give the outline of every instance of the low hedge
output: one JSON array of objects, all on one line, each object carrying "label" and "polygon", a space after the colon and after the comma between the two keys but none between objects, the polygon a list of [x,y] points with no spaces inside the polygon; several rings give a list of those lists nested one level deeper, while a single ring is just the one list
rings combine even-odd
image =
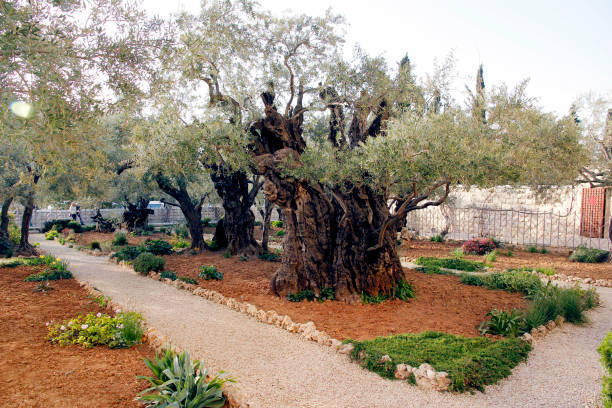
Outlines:
[{"label": "low hedge", "polygon": [[150,253],[144,252],[137,256],[133,263],[133,267],[135,271],[142,274],[146,274],[151,271],[160,271],[164,269],[165,265],[165,260]]}]

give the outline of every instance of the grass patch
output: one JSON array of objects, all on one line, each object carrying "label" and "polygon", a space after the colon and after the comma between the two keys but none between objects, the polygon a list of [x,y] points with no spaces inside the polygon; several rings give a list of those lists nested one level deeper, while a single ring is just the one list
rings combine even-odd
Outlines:
[{"label": "grass patch", "polygon": [[506,272],[501,272],[490,274],[461,274],[461,283],[476,286],[482,286],[491,289],[497,289],[512,292],[521,292],[529,298],[533,298],[535,294],[542,290],[543,284],[537,276],[529,272],[521,271],[510,271]]},{"label": "grass patch", "polygon": [[418,265],[423,267],[423,272],[428,273],[440,273],[445,274],[439,269],[448,269],[459,270],[469,272],[474,272],[484,270],[485,266],[484,262],[478,262],[467,260],[457,257],[442,258],[428,257],[418,257],[415,262]]},{"label": "grass patch", "polygon": [[610,257],[610,252],[601,250],[594,248],[577,247],[572,253],[569,258],[571,261],[585,263],[602,263],[607,261]]},{"label": "grass patch", "polygon": [[[403,334],[363,341],[350,341],[356,347],[351,354],[352,359],[359,360],[359,355],[362,351],[366,354],[361,364],[366,368],[377,373],[383,377],[393,379],[396,365],[402,363],[417,367],[423,363],[429,363],[438,371],[448,372],[451,382],[450,390],[454,391],[463,392],[475,389],[483,391],[485,386],[493,384],[511,374],[511,369],[522,361],[526,359],[531,347],[527,342],[514,338],[505,339],[497,341],[482,337],[468,338],[437,332],[426,331],[418,334]],[[389,355],[393,361],[382,364],[378,362],[383,355]]]}]

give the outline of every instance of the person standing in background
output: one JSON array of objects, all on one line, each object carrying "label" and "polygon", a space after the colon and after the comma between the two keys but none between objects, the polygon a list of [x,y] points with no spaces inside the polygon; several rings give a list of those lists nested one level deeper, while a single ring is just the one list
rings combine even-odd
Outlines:
[{"label": "person standing in background", "polygon": [[78,217],[81,225],[84,225],[81,215],[81,207],[77,204],[79,203],[75,203],[76,210],[76,214]]},{"label": "person standing in background", "polygon": [[77,207],[75,202],[71,202],[69,209],[69,214],[73,221],[76,221],[77,213]]}]

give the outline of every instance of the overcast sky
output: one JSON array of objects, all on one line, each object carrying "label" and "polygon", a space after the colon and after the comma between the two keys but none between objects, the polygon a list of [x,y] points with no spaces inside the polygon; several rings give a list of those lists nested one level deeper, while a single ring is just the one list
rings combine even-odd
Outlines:
[{"label": "overcast sky", "polygon": [[[576,97],[588,91],[612,91],[612,0],[569,1],[565,0],[461,1],[442,0],[400,1],[380,0],[372,1],[336,0],[332,3],[328,0],[260,0],[262,7],[280,15],[289,11],[320,15],[331,6],[333,11],[346,17],[348,25],[346,35],[348,48],[357,42],[372,55],[385,55],[389,61],[398,61],[407,53],[415,66],[418,76],[431,71],[434,58],[441,60],[452,50],[457,61],[458,78],[455,83],[456,97],[461,103],[464,99],[463,85],[473,86],[476,69],[480,63],[484,63],[484,78],[487,86],[505,83],[513,85],[525,78],[530,78],[529,94],[539,98],[540,104],[545,110],[565,114]],[[164,15],[181,10],[198,11],[200,0],[144,0],[143,5],[153,14]]]}]

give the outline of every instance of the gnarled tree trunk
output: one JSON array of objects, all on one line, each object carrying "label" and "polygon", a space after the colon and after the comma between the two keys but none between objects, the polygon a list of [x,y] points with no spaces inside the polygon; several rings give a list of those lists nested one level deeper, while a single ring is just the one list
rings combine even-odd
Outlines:
[{"label": "gnarled tree trunk", "polygon": [[29,242],[29,230],[30,222],[32,218],[34,209],[34,196],[32,195],[28,197],[24,205],[24,212],[22,217],[21,228],[21,237],[19,245],[17,249],[16,253],[22,255],[34,255],[37,253],[35,249]]},{"label": "gnarled tree trunk", "polygon": [[150,200],[141,196],[136,203],[130,203],[126,196],[127,208],[123,215],[123,219],[126,224],[128,231],[142,230],[147,228],[148,223],[148,217],[155,212],[147,207]]},{"label": "gnarled tree trunk", "polygon": [[[296,164],[306,147],[302,134],[302,116],[301,97],[296,106],[284,115],[279,113],[274,105],[274,94],[264,93],[262,97],[265,107],[265,118],[253,124],[251,131],[256,140],[254,154],[258,173],[265,176],[264,191],[266,198],[283,209],[285,234],[283,255],[281,267],[272,278],[271,285],[274,292],[281,296],[307,289],[318,293],[324,288],[334,288],[337,299],[352,302],[359,300],[362,293],[392,295],[395,287],[404,277],[395,243],[397,233],[407,212],[437,203],[419,204],[429,196],[430,191],[421,195],[414,194],[391,207],[397,207],[393,214],[387,204],[388,197],[378,194],[366,186],[323,186],[311,181],[298,180],[288,176],[282,170],[282,164],[289,158]],[[362,109],[354,116],[347,144],[355,146],[367,137],[377,137],[388,114],[383,100],[375,113],[375,118],[368,128],[365,121],[370,111]],[[334,126],[339,116],[335,107],[330,122],[330,142],[340,149],[342,142],[335,139],[341,126]],[[445,181],[432,188],[449,184]]]},{"label": "gnarled tree trunk", "polygon": [[262,243],[261,245],[264,252],[269,252],[268,243],[269,241],[270,223],[273,206],[271,202],[266,198],[265,200],[264,209],[260,211],[262,218]]},{"label": "gnarled tree trunk", "polygon": [[0,241],[8,242],[10,239],[9,235],[8,228],[10,221],[8,214],[11,203],[12,205],[13,198],[11,197],[4,200],[2,204],[2,208],[0,216]]},{"label": "gnarled tree trunk", "polygon": [[[226,171],[220,166],[213,165],[211,175],[216,191],[221,198],[225,214],[223,220],[223,225],[226,236],[227,246],[232,255],[241,255],[250,256],[262,254],[262,248],[254,238],[254,227],[255,217],[251,209],[260,186],[258,179],[251,181],[243,171]],[[252,184],[250,190],[248,184]]]}]

